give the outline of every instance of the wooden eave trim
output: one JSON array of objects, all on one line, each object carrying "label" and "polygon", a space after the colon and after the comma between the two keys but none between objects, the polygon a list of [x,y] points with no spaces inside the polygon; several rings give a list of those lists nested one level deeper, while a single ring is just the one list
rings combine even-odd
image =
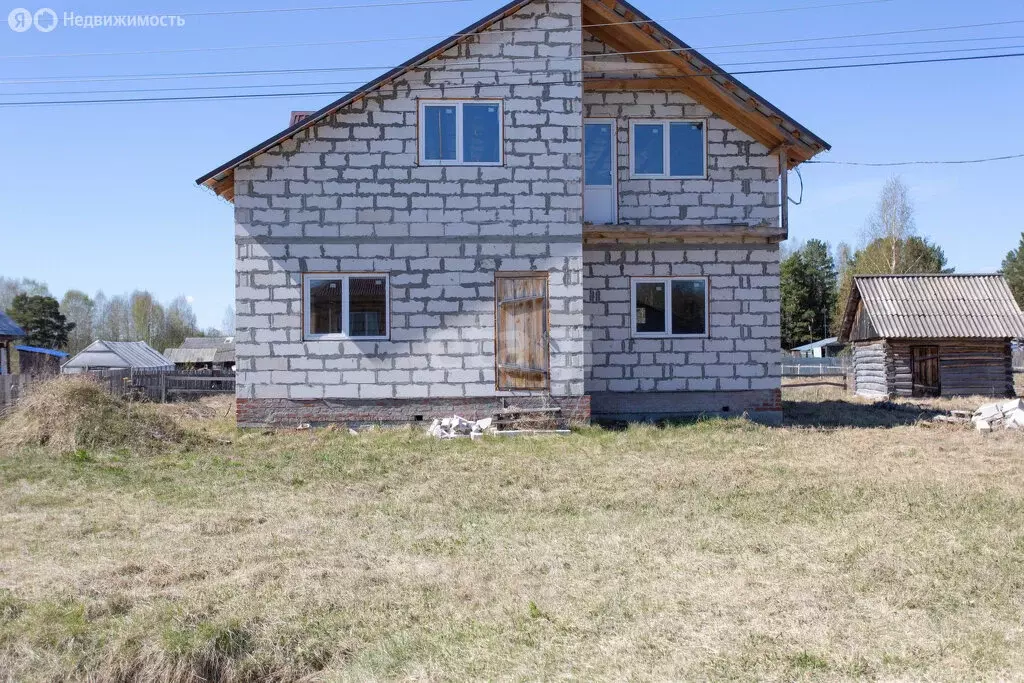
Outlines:
[{"label": "wooden eave trim", "polygon": [[861,297],[855,279],[851,284],[850,297],[844,310],[842,326],[838,335],[838,341],[848,344],[851,340],[852,329],[857,309],[861,301]]},{"label": "wooden eave trim", "polygon": [[[651,89],[662,89],[683,92],[704,104],[769,148],[788,143],[791,148],[790,168],[809,159],[828,147],[805,139],[799,130],[790,130],[783,116],[774,111],[763,111],[760,99],[697,53],[658,52],[651,54],[625,55],[628,59],[648,63],[668,63],[682,71],[682,77],[664,79]],[[652,22],[638,25],[592,26],[586,30],[618,52],[633,52],[651,50],[687,49],[674,39],[667,36]],[[618,0],[583,0],[584,25],[638,20],[637,16],[626,8],[620,13]],[[616,80],[641,80],[635,79],[585,79],[585,89],[592,84],[597,89],[638,89],[637,84],[619,85]]]},{"label": "wooden eave trim", "polygon": [[212,179],[204,184],[215,192],[219,196],[230,202],[234,200],[234,171],[231,170],[222,178],[218,180]]}]

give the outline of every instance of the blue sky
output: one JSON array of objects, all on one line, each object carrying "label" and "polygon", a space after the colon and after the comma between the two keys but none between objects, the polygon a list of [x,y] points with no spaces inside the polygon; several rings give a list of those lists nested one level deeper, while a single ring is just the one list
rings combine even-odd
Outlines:
[{"label": "blue sky", "polygon": [[[0,275],[45,280],[59,297],[68,287],[114,294],[142,287],[166,301],[179,294],[190,296],[202,326],[217,326],[233,297],[232,207],[193,183],[195,178],[286,126],[290,110],[316,109],[335,98],[316,96],[254,100],[0,108],[0,128],[5,136],[0,173]],[[0,84],[0,102],[69,98],[67,91],[280,84],[262,91],[310,90],[348,92],[352,85],[305,85],[366,80],[502,5],[501,0],[469,0],[450,4],[293,12],[187,16],[182,28],[57,28],[49,33],[16,33],[0,22],[0,81],[242,70],[367,66],[368,71],[251,77]],[[834,145],[828,159],[862,161],[976,158],[1024,152],[1024,134],[1019,123],[1024,100],[1024,58],[926,65],[744,76],[743,81]],[[971,166],[908,167],[897,170],[912,189],[920,232],[939,242],[959,271],[992,271],[1018,242],[1024,225],[1015,206],[1024,174],[1024,159]],[[1024,5],[1008,0],[891,0],[786,13],[665,21],[666,26],[695,48],[1024,19]],[[804,165],[804,204],[791,210],[791,236],[857,243],[881,186],[894,169]],[[751,48],[708,49],[708,56],[732,71],[759,67],[741,62],[1005,45],[1005,52],[1024,52],[1024,23],[1000,26],[817,43],[776,45],[800,50],[737,53]],[[675,0],[634,0],[655,19],[837,3],[843,0],[732,0],[679,3]],[[128,15],[152,11],[138,2],[49,3],[57,13]],[[371,3],[376,0],[223,0],[215,11]],[[836,50],[812,49],[813,45],[884,43],[1003,36],[1006,40],[949,44],[876,46]],[[389,42],[277,48],[252,48],[267,44],[347,41],[381,37],[418,39]],[[158,7],[166,15],[212,11],[207,2],[173,0]],[[188,52],[103,56],[45,57],[40,55],[194,49]],[[90,94],[79,97],[169,96],[196,91]],[[34,1],[0,6],[0,21],[15,7],[39,8]],[[800,191],[794,174],[792,193]]]}]

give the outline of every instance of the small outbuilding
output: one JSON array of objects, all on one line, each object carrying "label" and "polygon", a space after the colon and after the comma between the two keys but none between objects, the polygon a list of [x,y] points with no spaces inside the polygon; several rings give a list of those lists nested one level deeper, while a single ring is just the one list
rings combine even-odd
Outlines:
[{"label": "small outbuilding", "polygon": [[194,337],[185,339],[180,347],[165,349],[164,356],[173,361],[179,369],[201,369],[219,372],[233,372],[235,365],[235,346],[233,337]]},{"label": "small outbuilding", "polygon": [[12,343],[25,337],[27,333],[2,311],[0,311],[0,375],[10,374],[11,370],[10,366],[11,360],[11,347]]},{"label": "small outbuilding", "polygon": [[97,340],[88,346],[65,363],[61,369],[64,374],[72,374],[91,371],[108,370],[130,370],[142,372],[171,372],[176,368],[173,362],[144,342],[114,342]]},{"label": "small outbuilding", "polygon": [[39,377],[60,374],[61,370],[61,364],[70,354],[57,350],[23,345],[19,345],[14,347],[18,354],[18,362],[20,374]]},{"label": "small outbuilding", "polygon": [[1024,317],[1005,279],[1000,275],[944,275],[855,276],[845,311],[839,341],[853,343],[853,388],[857,394],[872,397],[895,396],[912,397],[968,395],[1015,396],[1011,344],[1014,338],[1024,337]]},{"label": "small outbuilding", "polygon": [[791,356],[799,358],[830,358],[838,356],[847,346],[839,341],[837,337],[832,337],[795,347],[789,351]]}]

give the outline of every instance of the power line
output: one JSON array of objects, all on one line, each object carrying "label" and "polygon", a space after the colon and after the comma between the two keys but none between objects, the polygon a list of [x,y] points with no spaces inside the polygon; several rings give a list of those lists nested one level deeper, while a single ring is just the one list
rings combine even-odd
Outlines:
[{"label": "power line", "polygon": [[[1024,39],[1024,35],[1011,35],[1009,36],[991,36],[964,38],[953,38],[917,41],[878,42],[841,45],[804,46],[771,48],[772,47],[758,48],[747,50],[721,50],[717,48],[695,48],[703,52],[710,52],[716,55],[729,54],[748,54],[773,52],[816,51],[863,48],[880,47],[903,47],[949,43],[1013,40]],[[994,46],[988,49],[1000,49],[1001,46]]]},{"label": "power line", "polygon": [[[469,33],[450,36],[437,34],[401,37],[372,38],[351,40],[213,47],[111,52],[34,54],[30,55],[0,55],[0,59],[28,59],[105,56],[128,56],[154,54],[170,54],[196,52],[271,49],[301,47],[317,47],[439,39],[448,37],[459,38],[476,35]],[[613,22],[581,25],[582,29],[627,25],[639,25],[651,23],[666,23],[743,15],[786,12],[888,2],[893,0],[859,0],[855,2],[836,3],[824,5],[801,6],[768,10],[757,10],[741,13],[699,15],[651,20]],[[774,41],[767,41],[698,48],[694,49],[709,50],[728,47],[743,47],[773,44],[820,41],[935,31],[954,30],[1024,23],[1024,19],[1006,21],[895,31]],[[490,28],[489,33],[515,33],[515,29],[498,29]]]},{"label": "power line", "polygon": [[[320,92],[292,92],[248,94],[168,97],[169,98],[138,98],[75,100],[59,100],[16,102],[0,102],[0,107],[11,107],[53,105],[137,103],[246,99],[338,95],[337,91],[322,91]],[[932,63],[942,63],[1003,58],[1024,57],[1024,52],[1016,53],[917,60],[879,62],[843,65],[824,65],[808,67],[792,67],[777,69],[738,71],[731,75],[742,75],[818,71],[855,68],[880,67]],[[410,92],[417,91],[436,92],[441,88],[459,89],[464,88],[493,87],[509,83],[441,83],[433,84],[429,87],[404,87],[403,91]],[[583,84],[584,80],[564,80],[557,81],[529,81],[520,85],[566,85]],[[694,74],[690,75],[667,77],[671,79],[696,78],[710,77],[714,74]],[[666,77],[658,77],[661,81]]]},{"label": "power line", "polygon": [[[212,78],[258,76],[312,73],[382,71],[398,68],[393,65],[365,65],[361,66],[250,70],[166,73],[156,74],[129,74],[105,76],[75,77],[50,77],[0,80],[1,85],[22,85],[26,84],[104,82],[150,80],[167,80],[185,78]],[[911,52],[865,55],[855,55],[831,58],[806,58],[794,60],[763,60],[725,64],[721,66],[745,66],[751,64],[780,64],[798,61],[816,61],[838,59],[861,59],[920,54],[937,54],[990,49],[1017,49],[1021,46],[994,46],[990,48],[959,48],[916,53]],[[548,63],[572,61],[576,58],[543,57],[539,58],[505,58],[467,62],[471,66],[503,65],[510,62],[527,63]],[[694,48],[632,51],[583,55],[585,59],[615,58],[660,53],[687,53]],[[452,66],[453,61],[445,61],[445,68]],[[420,70],[434,67],[418,66]]]},{"label": "power line", "polygon": [[188,17],[218,16],[296,12],[304,12],[338,10],[421,5],[464,3],[472,0],[394,0],[386,2],[341,5],[285,8],[249,9],[197,12],[181,12],[167,13],[175,16]]},{"label": "power line", "polygon": [[892,167],[922,165],[954,165],[975,164],[1024,158],[1024,153],[976,159],[956,160],[931,160],[888,162],[866,162],[819,160],[812,160],[804,163],[868,167]]},{"label": "power line", "polygon": [[[167,92],[225,90],[252,88],[287,88],[297,86],[307,87],[361,85],[366,81],[304,83],[300,84],[290,83],[199,86],[187,86],[164,88],[114,88],[87,90],[70,90],[0,93],[0,95],[10,97],[26,97],[44,95],[80,95],[85,94]],[[724,67],[809,62],[855,59],[874,59],[888,57],[954,53],[1001,49],[1024,49],[1024,44],[994,47],[964,48],[942,50],[856,55],[778,60],[759,60],[755,62],[739,62],[721,65]],[[182,74],[162,74],[167,78],[184,78],[271,75],[286,73],[295,73],[296,70],[276,70],[272,72],[205,72]],[[576,60],[568,58],[514,58],[516,62],[537,62],[549,64],[557,62],[571,62]],[[389,68],[385,67],[326,67],[321,69],[311,70],[316,72],[355,71]],[[491,64],[504,64],[509,60],[498,60],[493,62],[478,61],[466,64],[473,67]],[[550,70],[517,71],[515,75],[536,74],[551,74]],[[450,68],[454,64],[449,60],[444,67]],[[425,67],[416,67],[417,71],[425,71]],[[127,78],[123,80],[135,80],[143,77]]]},{"label": "power line", "polygon": [[960,48],[955,49],[888,53],[878,53],[866,55],[849,55],[822,57],[805,57],[783,60],[761,60],[746,62],[735,62],[721,66],[745,66],[755,64],[779,64],[801,62],[811,62],[832,61],[850,59],[867,59],[891,57],[943,54],[966,52],[988,51],[1000,49],[1024,49],[1024,45],[1005,45],[996,47]]}]

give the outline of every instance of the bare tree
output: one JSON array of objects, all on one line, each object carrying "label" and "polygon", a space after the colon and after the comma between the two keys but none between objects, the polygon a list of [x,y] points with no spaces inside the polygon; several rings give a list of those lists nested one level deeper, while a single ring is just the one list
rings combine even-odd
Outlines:
[{"label": "bare tree", "polygon": [[67,290],[60,304],[60,309],[69,322],[73,323],[74,327],[70,332],[68,344],[68,351],[72,354],[78,353],[93,341],[93,323],[95,308],[95,302],[86,294],[78,290]]},{"label": "bare tree", "polygon": [[222,322],[222,330],[225,336],[233,336],[235,332],[235,309],[233,305],[229,305],[225,310]]},{"label": "bare tree", "polygon": [[46,284],[29,278],[9,278],[0,276],[0,311],[5,311],[9,309],[15,297],[19,294],[26,294],[30,296],[49,296],[50,292]]},{"label": "bare tree", "polygon": [[870,258],[875,262],[863,264],[870,272],[894,274],[899,273],[902,260],[902,251],[907,241],[916,234],[914,208],[909,195],[909,189],[899,176],[892,176],[886,182],[873,214],[869,216],[865,244],[880,243],[884,247],[871,250]]}]

